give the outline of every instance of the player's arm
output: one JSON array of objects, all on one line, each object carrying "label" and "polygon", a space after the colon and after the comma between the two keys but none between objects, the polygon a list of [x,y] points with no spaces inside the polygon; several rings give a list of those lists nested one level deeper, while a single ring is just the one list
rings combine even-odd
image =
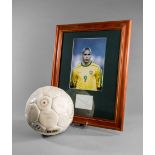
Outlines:
[{"label": "player's arm", "polygon": [[97,89],[100,90],[102,88],[103,84],[103,76],[102,69],[99,67],[98,66],[96,73],[96,81]]},{"label": "player's arm", "polygon": [[70,79],[70,88],[76,88],[77,78],[76,72],[73,68]]}]

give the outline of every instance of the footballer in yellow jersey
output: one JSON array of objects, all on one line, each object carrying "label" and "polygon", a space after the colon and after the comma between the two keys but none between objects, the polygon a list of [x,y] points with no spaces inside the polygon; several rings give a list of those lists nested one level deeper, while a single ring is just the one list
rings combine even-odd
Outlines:
[{"label": "footballer in yellow jersey", "polygon": [[98,65],[94,63],[90,60],[91,58],[91,49],[89,48],[85,48],[82,54],[83,58],[83,61],[75,67],[72,71],[70,81],[70,87],[73,88],[85,90],[91,90],[96,91],[101,89],[102,87],[103,81],[103,77],[102,70],[99,65]]}]

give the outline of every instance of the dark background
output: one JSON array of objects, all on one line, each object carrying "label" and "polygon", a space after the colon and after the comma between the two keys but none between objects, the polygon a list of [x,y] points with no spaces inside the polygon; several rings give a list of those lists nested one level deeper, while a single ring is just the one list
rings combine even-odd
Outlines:
[{"label": "dark background", "polygon": [[120,37],[121,31],[119,30],[110,30],[106,31],[102,31],[84,32],[65,32],[63,38],[62,52],[60,69],[59,86],[61,88],[67,91],[69,89],[70,73],[71,69],[72,49],[73,39],[76,38],[89,38],[106,37],[107,39],[107,44],[106,48],[104,72],[103,81],[103,87],[101,91],[88,91],[87,90],[88,94],[93,95],[94,99],[95,105],[94,117],[99,117],[107,119],[114,120],[114,113],[116,93],[117,80],[118,62],[119,57],[120,41]]}]

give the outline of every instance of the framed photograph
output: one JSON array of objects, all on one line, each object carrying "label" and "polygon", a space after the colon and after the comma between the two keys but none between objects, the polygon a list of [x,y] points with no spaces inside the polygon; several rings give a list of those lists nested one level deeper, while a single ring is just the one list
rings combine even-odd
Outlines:
[{"label": "framed photograph", "polygon": [[106,22],[86,23],[75,24],[57,25],[56,28],[56,33],[55,46],[53,58],[52,73],[51,85],[61,88],[67,92],[71,97],[73,99],[75,112],[74,116],[73,123],[78,124],[83,124],[118,130],[123,131],[124,113],[125,109],[126,93],[127,81],[128,67],[129,51],[131,31],[131,20],[123,20],[121,21],[110,21]]}]

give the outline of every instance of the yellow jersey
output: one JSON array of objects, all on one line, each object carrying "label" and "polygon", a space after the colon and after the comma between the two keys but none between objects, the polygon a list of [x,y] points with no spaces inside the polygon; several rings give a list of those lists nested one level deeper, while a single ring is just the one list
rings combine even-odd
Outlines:
[{"label": "yellow jersey", "polygon": [[102,70],[99,65],[96,64],[92,62],[88,65],[87,66],[82,64],[83,63],[76,65],[78,66],[74,68],[71,74],[70,83],[70,87],[73,88],[85,90],[92,90],[96,91],[102,87],[103,83],[103,77]]}]

